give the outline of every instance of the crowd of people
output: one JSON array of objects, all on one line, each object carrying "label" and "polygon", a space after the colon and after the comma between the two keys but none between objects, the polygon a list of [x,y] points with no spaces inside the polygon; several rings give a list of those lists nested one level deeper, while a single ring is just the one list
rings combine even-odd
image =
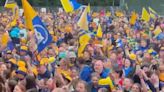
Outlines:
[{"label": "crowd of people", "polygon": [[[12,22],[13,18],[8,10],[0,13],[0,50],[1,54],[0,63],[0,92],[164,92],[164,22],[164,17],[158,17],[147,22],[141,19],[139,15],[135,24],[130,24],[130,14],[124,13],[120,16],[115,15],[117,14],[112,14],[108,11],[103,10],[96,12],[92,12],[88,14],[88,24],[89,30],[85,30],[93,34],[89,42],[85,48],[82,55],[78,55],[79,44],[79,40],[80,36],[79,33],[82,29],[77,25],[77,20],[80,15],[79,12],[81,11],[76,11],[72,13],[59,12],[47,13],[38,12],[39,17],[40,16],[52,37],[53,41],[40,53],[36,53],[37,45],[36,43],[34,31],[27,29],[25,24],[24,15],[20,16],[16,22]],[[101,25],[103,33],[103,37],[101,38],[97,37],[97,32],[99,24]],[[154,30],[158,28],[162,30],[159,35],[155,35]]]}]

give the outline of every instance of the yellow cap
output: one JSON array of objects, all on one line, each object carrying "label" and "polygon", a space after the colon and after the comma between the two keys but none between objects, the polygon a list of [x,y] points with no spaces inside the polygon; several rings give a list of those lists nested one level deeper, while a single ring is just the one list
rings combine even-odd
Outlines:
[{"label": "yellow cap", "polygon": [[134,53],[130,53],[132,54],[129,54],[129,58],[132,60],[136,60],[136,55]]},{"label": "yellow cap", "polygon": [[23,50],[27,51],[28,49],[28,47],[26,46],[21,46],[20,49]]}]

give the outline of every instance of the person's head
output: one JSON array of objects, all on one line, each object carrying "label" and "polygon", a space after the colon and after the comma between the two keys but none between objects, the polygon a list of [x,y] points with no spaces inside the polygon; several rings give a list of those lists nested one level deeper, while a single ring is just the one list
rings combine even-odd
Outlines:
[{"label": "person's head", "polygon": [[53,78],[51,78],[46,81],[46,85],[48,89],[53,90],[55,86],[55,82]]},{"label": "person's head", "polygon": [[77,68],[74,67],[70,70],[72,71],[71,74],[72,79],[73,78],[78,77],[79,72],[78,72]]},{"label": "person's head", "polygon": [[101,88],[97,91],[100,92],[112,92],[110,91],[106,88]]},{"label": "person's head", "polygon": [[11,92],[13,91],[15,87],[18,83],[16,80],[12,79],[11,78],[8,82],[8,87]]},{"label": "person's head", "polygon": [[13,91],[14,92],[25,92],[25,87],[22,85],[16,85]]},{"label": "person's head", "polygon": [[141,85],[137,83],[136,83],[132,85],[131,91],[134,92],[141,92]]},{"label": "person's head", "polygon": [[26,89],[36,88],[36,84],[35,77],[30,75],[27,75],[26,78]]},{"label": "person's head", "polygon": [[83,55],[84,59],[88,60],[89,58],[90,60],[90,56],[91,56],[89,52],[87,51],[85,51],[84,53],[84,57]]},{"label": "person's head", "polygon": [[142,47],[146,47],[147,46],[147,42],[145,40],[141,40],[140,44]]},{"label": "person's head", "polygon": [[50,48],[49,50],[48,48],[48,55],[51,56],[55,56],[55,52],[54,49]]},{"label": "person's head", "polygon": [[125,78],[123,82],[123,86],[124,90],[125,90],[129,91],[131,88],[133,84],[132,80],[129,78]]},{"label": "person's head", "polygon": [[113,52],[112,54],[111,52],[110,59],[112,60],[116,60],[117,55],[115,55],[117,54]]},{"label": "person's head", "polygon": [[69,63],[67,59],[61,59],[60,62],[60,68],[64,69],[68,69],[69,65]]},{"label": "person's head", "polygon": [[79,80],[76,86],[75,89],[77,92],[87,92],[87,85],[85,81],[80,80],[80,82]]},{"label": "person's head", "polygon": [[94,65],[94,69],[96,73],[101,74],[104,68],[103,63],[101,60],[95,60]]},{"label": "person's head", "polygon": [[6,53],[6,58],[9,59],[13,57],[12,55],[12,51],[8,50]]},{"label": "person's head", "polygon": [[91,76],[91,80],[94,85],[98,85],[98,81],[100,77],[100,75],[95,72],[96,73],[92,73]]},{"label": "person's head", "polygon": [[124,64],[125,67],[127,68],[131,66],[131,61],[129,59],[125,59]]},{"label": "person's head", "polygon": [[2,72],[6,70],[7,70],[7,68],[6,64],[2,63],[1,65],[0,63],[0,72]]},{"label": "person's head", "polygon": [[20,49],[20,55],[22,56],[27,54],[28,48],[27,46],[21,46]]}]

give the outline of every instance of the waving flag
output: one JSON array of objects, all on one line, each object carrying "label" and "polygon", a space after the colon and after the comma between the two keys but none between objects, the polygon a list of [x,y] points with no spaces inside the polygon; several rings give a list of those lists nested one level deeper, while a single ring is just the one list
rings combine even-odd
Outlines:
[{"label": "waving flag", "polygon": [[132,12],[131,16],[130,21],[129,21],[131,25],[134,25],[136,23],[137,17],[137,13],[133,12]]},{"label": "waving flag", "polygon": [[66,12],[71,12],[80,8],[81,4],[77,3],[77,1],[75,0],[60,0],[63,7]]},{"label": "waving flag", "polygon": [[31,29],[35,31],[35,36],[37,43],[37,50],[39,54],[45,47],[51,43],[52,39],[52,38],[47,29],[41,20],[32,7],[27,1],[28,0],[22,0],[22,5],[24,10],[24,14],[26,22],[26,26],[34,29]]},{"label": "waving flag", "polygon": [[78,57],[81,57],[83,54],[83,52],[85,48],[89,42],[91,38],[91,35],[89,34],[90,33],[84,30],[80,30],[78,34],[79,34],[79,42],[78,53]]},{"label": "waving flag", "polygon": [[88,30],[88,19],[87,14],[88,8],[86,6],[85,8],[77,24],[78,24],[79,27],[84,30]]},{"label": "waving flag", "polygon": [[156,11],[150,7],[147,9],[149,9],[150,17],[154,19],[157,17],[158,17],[158,15]]},{"label": "waving flag", "polygon": [[99,24],[97,32],[97,37],[102,38],[103,34],[102,29],[100,24]]},{"label": "waving flag", "polygon": [[142,15],[141,19],[142,19],[147,22],[149,22],[150,18],[150,14],[148,12],[144,7],[142,10]]},{"label": "waving flag", "polygon": [[16,5],[17,7],[17,3],[13,0],[6,0],[4,7],[6,8],[10,8],[13,9]]},{"label": "waving flag", "polygon": [[12,11],[14,18],[13,22],[15,22],[19,17],[19,8],[16,2],[14,1],[16,0],[6,0],[4,7],[7,8],[12,9]]}]

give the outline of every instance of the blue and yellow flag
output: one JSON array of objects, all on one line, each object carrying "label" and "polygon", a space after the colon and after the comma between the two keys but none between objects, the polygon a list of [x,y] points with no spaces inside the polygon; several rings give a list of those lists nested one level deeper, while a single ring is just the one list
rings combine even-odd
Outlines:
[{"label": "blue and yellow flag", "polygon": [[150,7],[148,8],[149,10],[150,16],[152,19],[156,19],[154,18],[158,17],[158,15],[156,11]]},{"label": "blue and yellow flag", "polygon": [[82,4],[77,3],[77,1],[75,0],[60,0],[63,7],[66,13],[67,12],[73,12],[75,10],[79,9],[81,5]]},{"label": "blue and yellow flag", "polygon": [[27,0],[22,0],[22,4],[24,11],[24,13],[26,24],[27,27],[30,28],[35,31],[35,36],[37,44],[37,50],[39,54],[45,47],[51,43],[52,39],[52,38],[47,29],[37,14],[30,4],[29,4]]}]

